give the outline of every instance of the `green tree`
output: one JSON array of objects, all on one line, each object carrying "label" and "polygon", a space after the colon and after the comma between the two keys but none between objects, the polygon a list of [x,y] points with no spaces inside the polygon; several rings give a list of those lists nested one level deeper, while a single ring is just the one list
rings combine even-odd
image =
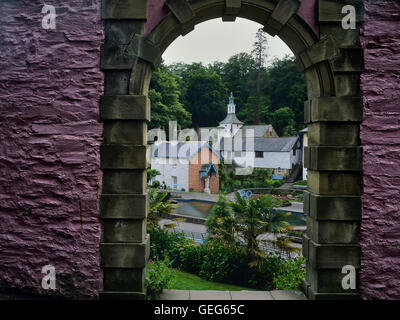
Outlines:
[{"label": "green tree", "polygon": [[154,72],[151,81],[148,95],[152,103],[151,117],[151,121],[149,125],[149,129],[156,128],[168,129],[169,120],[176,120],[181,127],[185,128],[191,125],[191,114],[184,108],[179,100],[180,96],[180,88],[178,82],[178,78],[166,65],[161,65],[158,70]]},{"label": "green tree", "polygon": [[[285,132],[287,135],[291,134],[296,131],[294,130],[293,129],[295,125],[295,115],[291,108],[289,107],[285,107],[278,109],[272,113],[272,124],[278,135],[284,135]],[[284,130],[286,127],[286,131]]]},{"label": "green tree", "polygon": [[215,126],[225,117],[227,100],[228,100],[228,91],[223,83],[220,75],[215,72],[215,71],[204,66],[200,63],[195,63],[191,65],[188,65],[181,75],[181,91],[183,95],[183,103],[187,111],[189,111],[192,115],[192,126]]},{"label": "green tree", "polygon": [[263,92],[261,91],[262,83],[262,76],[265,71],[265,66],[267,55],[268,45],[267,38],[266,34],[261,27],[256,34],[256,41],[253,45],[252,53],[255,63],[255,91],[251,103],[254,107],[254,124],[259,124],[263,99]]},{"label": "green tree", "polygon": [[304,103],[307,99],[307,91],[305,79],[303,74],[297,70],[297,68],[294,62],[294,57],[288,56],[282,59],[275,59],[271,65],[267,69],[267,76],[264,87],[264,94],[270,98],[270,112],[273,112],[283,107],[290,106],[290,108],[293,112],[295,116],[294,118],[295,122],[294,127],[297,131],[302,129],[305,127],[304,122]]},{"label": "green tree", "polygon": [[264,251],[261,247],[262,241],[257,237],[265,232],[276,233],[287,231],[289,225],[286,219],[288,214],[284,212],[275,211],[272,209],[280,204],[271,195],[263,195],[257,198],[253,198],[247,199],[235,193],[236,202],[231,203],[235,219],[236,229],[238,233],[245,243],[249,259],[251,265],[261,267],[262,264],[266,255]]},{"label": "green tree", "polygon": [[211,214],[207,217],[206,224],[207,230],[211,237],[223,240],[226,243],[235,243],[235,221],[233,217],[231,208],[230,203],[225,195],[220,194],[216,203],[213,208]]},{"label": "green tree", "polygon": [[158,170],[148,168],[147,171],[147,182],[148,184],[150,180],[158,175],[162,175],[161,174]]}]

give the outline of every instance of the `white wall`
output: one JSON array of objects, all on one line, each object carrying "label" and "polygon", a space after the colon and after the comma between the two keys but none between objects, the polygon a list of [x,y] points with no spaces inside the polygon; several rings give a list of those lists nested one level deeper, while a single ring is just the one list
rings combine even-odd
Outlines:
[{"label": "white wall", "polygon": [[161,184],[164,180],[168,187],[172,187],[173,181],[172,177],[175,176],[177,177],[177,182],[178,186],[177,189],[180,190],[183,188],[187,191],[189,191],[189,167],[188,163],[182,163],[185,159],[168,158],[170,159],[164,158],[152,157],[151,162],[151,169],[157,170],[162,174],[155,177],[154,180],[158,180]]}]

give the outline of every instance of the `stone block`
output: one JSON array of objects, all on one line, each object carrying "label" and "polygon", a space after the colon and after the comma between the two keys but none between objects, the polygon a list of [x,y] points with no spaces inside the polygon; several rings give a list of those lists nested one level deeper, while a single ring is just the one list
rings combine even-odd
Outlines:
[{"label": "stone block", "polygon": [[[307,234],[303,234],[302,252],[302,255],[307,259],[308,259],[309,243],[310,238],[307,235]],[[307,230],[307,233],[308,233],[312,230]],[[307,219],[308,221],[308,218]]]},{"label": "stone block", "polygon": [[145,194],[140,194],[136,195],[130,194],[117,194],[119,195],[111,194],[102,194],[100,197],[100,215],[101,219],[146,219],[149,208],[149,198],[147,193]]},{"label": "stone block", "polygon": [[309,169],[313,170],[330,171],[362,171],[362,147],[344,146],[337,147],[331,146],[308,146],[304,148],[304,154],[307,155],[304,160],[304,166]]},{"label": "stone block", "polygon": [[100,101],[101,119],[110,119],[114,120],[118,119],[123,120],[145,120],[150,121],[150,100],[147,96],[143,95],[119,95],[115,96],[102,96]]},{"label": "stone block", "polygon": [[329,122],[315,122],[308,125],[308,145],[332,146],[336,146],[340,145],[345,146],[356,146],[361,144],[359,135],[360,131],[359,123],[351,123]]},{"label": "stone block", "polygon": [[129,91],[129,83],[131,71],[129,70],[104,70],[104,95],[128,95]]},{"label": "stone block", "polygon": [[142,194],[146,192],[147,184],[146,176],[147,176],[146,170],[103,170],[103,183],[102,192],[105,194]]},{"label": "stone block", "polygon": [[342,13],[342,8],[346,5],[353,5],[356,10],[356,21],[358,22],[363,21],[363,15],[364,11],[363,6],[363,2],[356,0],[335,1],[325,0],[319,0],[318,7],[318,20],[321,22],[341,22],[345,14]]},{"label": "stone block", "polygon": [[127,0],[102,0],[102,18],[105,19],[147,19],[147,0],[133,0],[135,1]]},{"label": "stone block", "polygon": [[101,160],[101,169],[145,169],[149,167],[150,163],[150,149],[146,146],[140,146],[124,144],[102,144],[100,148]]},{"label": "stone block", "polygon": [[359,280],[358,271],[356,270],[356,289],[344,289],[342,285],[342,281],[346,274],[341,272],[341,268],[338,269],[314,269],[306,270],[310,272],[310,287],[314,292],[323,293],[336,293],[357,294],[359,286]]},{"label": "stone block", "polygon": [[146,220],[144,219],[139,220],[125,219],[108,219],[102,221],[102,242],[108,243],[109,242],[126,242],[139,243],[145,241],[146,227]]},{"label": "stone block", "polygon": [[145,268],[146,264],[147,245],[148,239],[146,237],[146,241],[141,243],[100,243],[100,252],[101,268]]},{"label": "stone block", "polygon": [[146,37],[144,36],[137,35],[137,36],[139,40],[139,49],[138,56],[143,60],[147,62],[152,66],[153,70],[157,69],[161,62],[161,57],[162,53],[159,47],[157,46],[151,41]]},{"label": "stone block", "polygon": [[270,34],[270,35],[275,36],[296,12],[300,5],[300,0],[279,0],[274,9],[264,28],[264,30]]},{"label": "stone block", "polygon": [[341,56],[332,59],[332,68],[334,72],[340,72],[361,73],[364,71],[363,56],[363,48],[341,48]]},{"label": "stone block", "polygon": [[324,221],[322,220],[355,221],[361,221],[361,197],[357,196],[325,196],[309,193],[309,215],[314,219]]},{"label": "stone block", "polygon": [[146,272],[145,268],[134,269],[114,268],[104,268],[103,271],[103,287],[105,291],[110,292],[108,291],[137,292],[141,292],[145,291],[145,278]]},{"label": "stone block", "polygon": [[307,69],[313,65],[322,62],[326,60],[331,60],[340,56],[341,52],[338,48],[333,38],[331,37],[327,37],[322,39],[309,48],[302,52],[297,58],[296,64],[298,68],[301,72]]},{"label": "stone block", "polygon": [[103,127],[103,144],[124,144],[143,145],[147,145],[147,122],[139,120],[105,120]]},{"label": "stone block", "polygon": [[317,269],[339,269],[341,270],[343,266],[348,265],[353,265],[356,269],[360,267],[360,260],[361,250],[359,245],[353,244],[318,244],[310,239],[309,243],[308,254],[308,258],[311,264],[312,268]]},{"label": "stone block", "polygon": [[195,17],[195,14],[190,5],[188,1],[189,0],[166,0],[165,2],[166,6],[170,9],[177,19],[183,24],[189,21]]},{"label": "stone block", "polygon": [[321,97],[313,99],[309,101],[304,104],[305,110],[305,120],[307,123],[314,122],[333,121],[338,122],[352,121],[355,122],[361,122],[363,114],[363,102],[361,97],[352,97],[347,96],[345,97]]},{"label": "stone block", "polygon": [[361,176],[359,173],[343,172],[331,171],[333,172],[325,171],[320,171],[308,170],[307,173],[308,187],[309,191],[316,194],[325,195],[360,195]]},{"label": "stone block", "polygon": [[338,221],[328,220],[318,221],[311,217],[307,217],[307,233],[310,237],[312,241],[316,243],[323,244],[357,244],[359,240],[360,222],[356,221]]},{"label": "stone block", "polygon": [[118,20],[116,21],[107,21],[105,25],[105,41],[101,48],[100,67],[104,70],[131,70],[137,62],[141,43],[139,37],[134,35],[144,32],[144,23],[139,23],[135,21],[130,21]]}]

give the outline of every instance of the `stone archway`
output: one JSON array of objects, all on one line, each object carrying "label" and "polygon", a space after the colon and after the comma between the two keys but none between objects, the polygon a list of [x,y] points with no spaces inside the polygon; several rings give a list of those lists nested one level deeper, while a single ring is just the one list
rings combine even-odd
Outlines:
[{"label": "stone archway", "polygon": [[359,87],[360,74],[362,70],[362,52],[359,42],[359,30],[343,30],[341,26],[341,7],[345,4],[328,0],[310,1],[302,6],[298,0],[118,0],[103,0],[103,16],[106,36],[101,55],[101,67],[105,74],[105,90],[101,102],[101,117],[104,124],[104,139],[101,148],[101,167],[103,171],[103,188],[100,203],[100,214],[102,221],[101,266],[103,270],[103,285],[102,298],[121,298],[144,299],[145,267],[149,252],[149,239],[145,232],[148,207],[148,198],[146,194],[146,170],[148,166],[147,133],[147,123],[150,119],[150,105],[147,94],[152,72],[160,62],[162,52],[180,35],[187,34],[200,22],[219,17],[226,21],[234,21],[236,17],[242,17],[263,24],[268,33],[279,36],[291,49],[295,55],[298,69],[304,73],[308,90],[308,99],[305,103],[305,120],[309,128],[309,145],[305,153],[305,163],[308,170],[309,183],[304,202],[307,219],[307,232],[303,244],[303,254],[307,260],[307,275],[302,287],[309,299],[358,298],[358,280],[356,289],[344,290],[341,286],[343,265],[353,265],[358,271],[360,266],[359,228],[361,217],[360,182],[362,167],[362,153],[359,137],[359,125],[362,120],[362,100]]}]

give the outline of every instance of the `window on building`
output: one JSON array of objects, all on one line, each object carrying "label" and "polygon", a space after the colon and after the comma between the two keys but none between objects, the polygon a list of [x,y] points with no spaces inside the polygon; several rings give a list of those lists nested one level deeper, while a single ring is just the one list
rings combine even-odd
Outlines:
[{"label": "window on building", "polygon": [[296,153],[296,149],[293,149],[293,154],[295,157]]},{"label": "window on building", "polygon": [[263,158],[264,155],[262,151],[255,151],[255,157],[258,158]]}]

